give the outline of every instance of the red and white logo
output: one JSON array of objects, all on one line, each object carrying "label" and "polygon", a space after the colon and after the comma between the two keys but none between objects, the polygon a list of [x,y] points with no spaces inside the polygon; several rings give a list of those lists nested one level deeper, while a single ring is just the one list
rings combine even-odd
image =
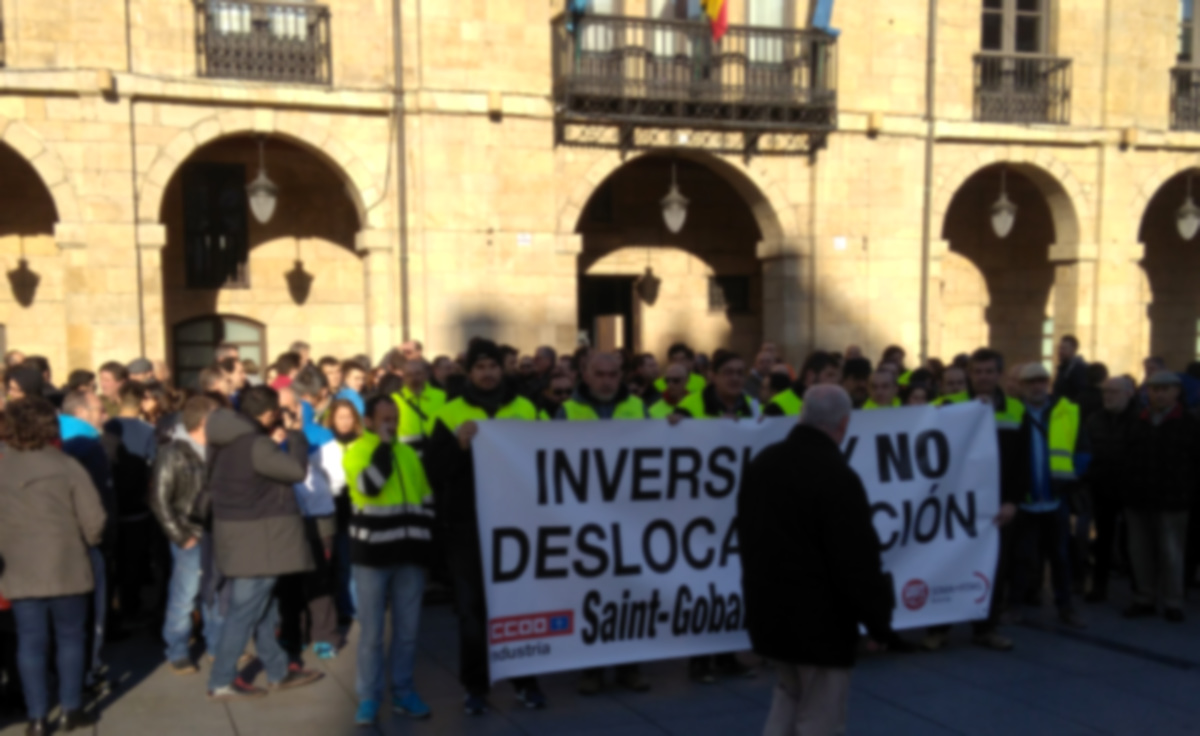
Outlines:
[{"label": "red and white logo", "polygon": [[911,611],[915,611],[923,608],[928,600],[930,594],[930,590],[927,584],[923,581],[919,579],[914,579],[907,582],[904,586],[901,593],[902,602],[907,609]]},{"label": "red and white logo", "polygon": [[489,640],[492,645],[509,642],[569,635],[573,633],[573,611],[566,610],[492,619],[489,624]]},{"label": "red and white logo", "polygon": [[979,598],[975,600],[975,604],[981,604],[986,599],[991,588],[991,583],[988,577],[982,573],[977,571],[973,574],[983,582],[983,591]]}]

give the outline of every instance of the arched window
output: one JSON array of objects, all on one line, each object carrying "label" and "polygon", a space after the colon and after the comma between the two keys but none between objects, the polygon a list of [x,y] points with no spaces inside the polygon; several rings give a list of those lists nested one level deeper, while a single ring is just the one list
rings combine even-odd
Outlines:
[{"label": "arched window", "polygon": [[251,360],[264,368],[265,342],[265,327],[259,323],[240,317],[213,315],[187,320],[174,327],[174,371],[179,387],[196,387],[200,372],[214,364],[217,346],[226,343],[237,345],[242,360]]}]

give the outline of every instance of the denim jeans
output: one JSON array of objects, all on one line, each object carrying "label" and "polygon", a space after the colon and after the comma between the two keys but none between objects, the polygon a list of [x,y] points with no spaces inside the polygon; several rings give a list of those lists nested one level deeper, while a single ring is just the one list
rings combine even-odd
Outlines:
[{"label": "denim jeans", "polygon": [[[166,645],[165,655],[168,662],[176,662],[190,658],[189,643],[192,631],[192,615],[199,597],[202,578],[202,552],[200,543],[186,550],[172,543],[170,547],[173,563],[168,590],[168,596],[162,634],[163,640]],[[220,629],[219,607],[215,606],[202,606],[205,646],[211,651],[215,651]]]},{"label": "denim jeans", "polygon": [[108,597],[106,565],[102,550],[98,547],[89,547],[88,551],[93,573],[95,587],[92,596],[92,606],[91,649],[87,654],[90,660],[87,670],[93,677],[103,669],[103,662],[101,658],[101,650],[104,643],[109,601]]},{"label": "denim jeans", "polygon": [[1070,531],[1070,511],[1064,500],[1056,510],[1044,512],[1032,512],[1020,509],[1014,523],[1016,542],[1016,563],[1014,571],[1014,603],[1019,606],[1030,605],[1037,599],[1042,587],[1045,565],[1049,563],[1056,607],[1061,611],[1071,610],[1071,578],[1069,557]]},{"label": "denim jeans", "polygon": [[274,595],[277,577],[259,577],[255,578],[228,578],[224,584],[230,588],[230,599],[228,613],[223,623],[214,655],[215,659],[209,681],[209,691],[231,685],[237,676],[237,663],[252,635],[258,657],[264,666],[269,683],[281,682],[287,674],[289,660],[276,639],[276,627],[278,623],[278,611]]},{"label": "denim jeans", "polygon": [[353,619],[357,617],[357,592],[352,570],[349,535],[347,530],[339,528],[334,537],[334,549],[333,553],[336,590],[336,602],[339,615],[346,618]]},{"label": "denim jeans", "polygon": [[[422,566],[406,564],[384,568],[353,565],[353,574],[358,596],[358,618],[361,628],[357,665],[356,692],[360,701],[367,700],[380,701],[383,695],[385,672],[385,653],[391,676],[391,693],[394,698],[403,698],[412,692],[416,644],[426,573]],[[389,605],[391,609],[392,643],[385,651],[384,640]]]},{"label": "denim jeans", "polygon": [[45,718],[50,708],[47,671],[52,619],[60,704],[64,710],[75,710],[82,706],[86,634],[89,606],[93,598],[88,594],[46,598],[13,600],[12,605],[17,630],[18,666],[22,681],[29,720]]}]

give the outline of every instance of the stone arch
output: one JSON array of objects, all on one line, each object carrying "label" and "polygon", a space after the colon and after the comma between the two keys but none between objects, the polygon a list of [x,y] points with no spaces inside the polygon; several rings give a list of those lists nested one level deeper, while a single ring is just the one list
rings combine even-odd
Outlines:
[{"label": "stone arch", "polygon": [[944,175],[937,176],[933,204],[933,223],[944,223],[954,197],[966,183],[982,169],[998,164],[1004,164],[1021,173],[1035,184],[1045,198],[1054,221],[1057,246],[1075,245],[1085,241],[1084,236],[1089,232],[1093,221],[1089,199],[1086,191],[1068,166],[1046,151],[1019,147],[989,149],[967,158]]},{"label": "stone arch", "polygon": [[663,148],[644,152],[632,157],[623,157],[618,151],[607,152],[591,165],[585,175],[571,188],[558,216],[558,233],[576,233],[587,204],[597,188],[618,170],[640,158],[668,154],[704,165],[727,181],[739,194],[754,214],[767,249],[778,251],[789,237],[794,238],[800,232],[793,207],[785,194],[782,186],[775,180],[763,181],[761,177],[740,162],[701,151]]},{"label": "stone arch", "polygon": [[1155,195],[1172,179],[1181,173],[1194,169],[1200,168],[1200,157],[1193,154],[1181,154],[1172,157],[1157,167],[1151,175],[1144,178],[1136,187],[1131,204],[1131,221],[1137,225],[1139,232],[1146,211]]},{"label": "stone arch", "polygon": [[198,149],[221,138],[243,135],[262,135],[279,137],[300,146],[327,165],[343,180],[347,194],[354,205],[362,229],[384,228],[383,211],[376,206],[386,185],[377,182],[361,159],[334,135],[328,124],[321,124],[311,119],[302,124],[293,123],[291,118],[274,116],[273,111],[230,110],[207,117],[178,134],[171,142],[161,148],[139,183],[138,220],[145,223],[158,223],[167,186],[180,166]]},{"label": "stone arch", "polygon": [[33,128],[23,122],[0,117],[0,141],[14,150],[28,162],[38,175],[53,200],[59,224],[80,222],[80,208],[75,191],[67,175],[67,169],[61,158]]}]

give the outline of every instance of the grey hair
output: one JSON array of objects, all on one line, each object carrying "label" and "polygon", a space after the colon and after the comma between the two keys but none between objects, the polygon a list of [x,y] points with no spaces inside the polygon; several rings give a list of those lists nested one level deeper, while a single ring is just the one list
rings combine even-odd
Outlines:
[{"label": "grey hair", "polygon": [[853,408],[852,402],[847,392],[842,387],[835,385],[824,384],[811,387],[804,394],[800,424],[813,427],[825,431],[836,431],[849,416]]}]

